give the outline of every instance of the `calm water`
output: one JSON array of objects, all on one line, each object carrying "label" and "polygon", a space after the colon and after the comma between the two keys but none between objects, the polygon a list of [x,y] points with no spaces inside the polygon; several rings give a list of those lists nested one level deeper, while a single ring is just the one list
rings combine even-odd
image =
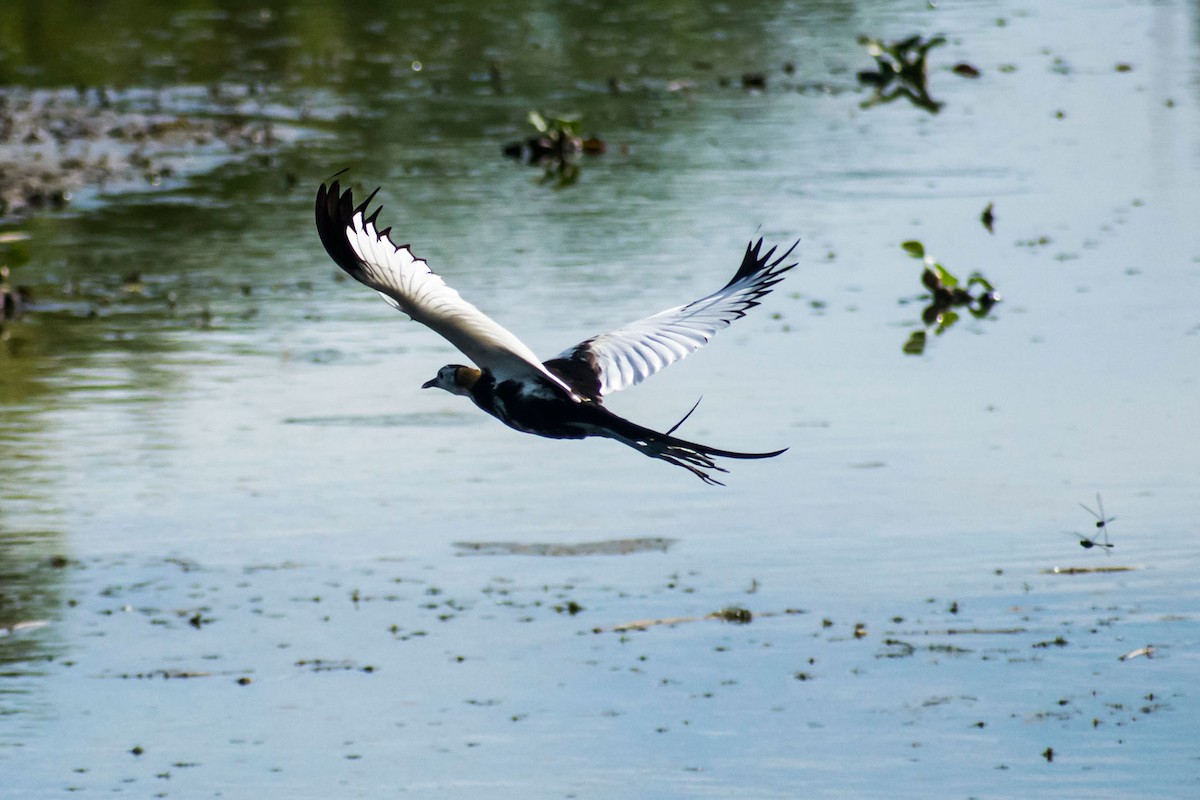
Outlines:
[{"label": "calm water", "polygon": [[[1185,2],[863,3],[420,5],[64,4],[19,5],[0,19],[0,80],[37,88],[99,83],[211,112],[209,87],[289,129],[288,143],[150,190],[86,195],[69,212],[3,227],[31,237],[0,255],[40,299],[36,312],[8,328],[0,361],[0,626],[44,622],[0,637],[0,772],[6,797],[980,797],[1189,797],[1200,791],[1197,548],[1200,327],[1200,104],[1196,6]],[[667,428],[703,394],[684,435],[730,449],[792,448],[778,460],[734,464],[723,490],[611,442],[554,442],[516,435],[452,396],[418,390],[455,352],[356,285],[337,280],[310,222],[315,186],[345,166],[356,188],[382,186],[383,220],[464,294],[548,356],[594,333],[709,292],[728,279],[750,237],[799,244],[799,266],[768,301],[697,355],[610,403],[641,423]],[[1004,297],[985,320],[961,319],[916,357],[901,352],[921,316],[920,265],[899,248],[913,238],[959,278],[979,270]],[[533,109],[578,113],[609,147],[563,189],[499,154]],[[929,92],[945,105],[936,116],[901,101],[867,108],[854,74],[873,65],[857,35],[895,38],[946,35],[930,56]],[[570,544],[658,537],[671,543],[622,555],[479,554],[456,543]],[[1113,554],[1079,548],[1067,533],[1090,534],[1097,491],[1112,522]],[[614,631],[630,621],[699,617],[732,606],[755,613],[750,625],[705,620]],[[1130,571],[1050,575],[1054,567],[1131,567]],[[766,91],[742,90],[743,73],[765,74]],[[979,68],[977,80],[952,73],[959,61]],[[1118,658],[1149,644],[1154,657]],[[993,202],[994,234],[979,222]]]}]

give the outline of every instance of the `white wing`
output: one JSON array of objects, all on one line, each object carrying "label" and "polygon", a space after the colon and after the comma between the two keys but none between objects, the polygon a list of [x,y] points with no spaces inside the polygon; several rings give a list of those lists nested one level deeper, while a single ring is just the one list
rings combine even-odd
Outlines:
[{"label": "white wing", "polygon": [[783,265],[798,243],[772,261],[776,247],[761,255],[762,239],[748,245],[741,267],[727,285],[712,294],[688,304],[670,309],[589,339],[565,351],[546,363],[548,368],[558,374],[578,393],[586,397],[596,398],[639,383],[654,373],[694,352],[709,342],[716,332],[728,326],[757,304],[795,263]]},{"label": "white wing", "polygon": [[368,215],[367,208],[376,192],[356,207],[350,188],[341,193],[338,181],[320,186],[316,201],[316,223],[322,243],[335,262],[355,279],[377,291],[390,305],[443,336],[481,369],[488,369],[497,381],[538,375],[560,385],[571,394],[570,388],[543,367],[535,354],[513,334],[464,299],[439,276],[432,272],[425,261],[413,255],[409,245],[396,246],[390,239],[390,228],[379,231],[375,222],[381,208]]}]

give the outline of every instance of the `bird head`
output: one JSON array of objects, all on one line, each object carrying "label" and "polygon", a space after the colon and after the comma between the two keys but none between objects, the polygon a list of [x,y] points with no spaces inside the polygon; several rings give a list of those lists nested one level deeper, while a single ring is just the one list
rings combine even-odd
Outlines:
[{"label": "bird head", "polygon": [[469,395],[471,389],[482,373],[477,369],[460,365],[446,365],[439,370],[435,378],[424,383],[421,388],[440,388],[453,394]]}]

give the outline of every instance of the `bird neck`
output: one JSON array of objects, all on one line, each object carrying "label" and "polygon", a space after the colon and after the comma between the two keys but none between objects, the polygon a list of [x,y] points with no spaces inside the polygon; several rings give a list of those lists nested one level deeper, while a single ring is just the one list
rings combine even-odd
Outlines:
[{"label": "bird neck", "polygon": [[463,393],[471,393],[482,374],[480,370],[474,368],[461,366],[456,369],[454,377],[455,384],[463,390]]}]

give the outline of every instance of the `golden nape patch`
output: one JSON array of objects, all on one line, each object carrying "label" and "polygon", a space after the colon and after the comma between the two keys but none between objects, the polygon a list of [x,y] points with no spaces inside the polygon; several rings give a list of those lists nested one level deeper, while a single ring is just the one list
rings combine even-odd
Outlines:
[{"label": "golden nape patch", "polygon": [[467,390],[471,390],[482,374],[480,370],[474,368],[459,366],[455,372],[455,383],[460,387]]}]

